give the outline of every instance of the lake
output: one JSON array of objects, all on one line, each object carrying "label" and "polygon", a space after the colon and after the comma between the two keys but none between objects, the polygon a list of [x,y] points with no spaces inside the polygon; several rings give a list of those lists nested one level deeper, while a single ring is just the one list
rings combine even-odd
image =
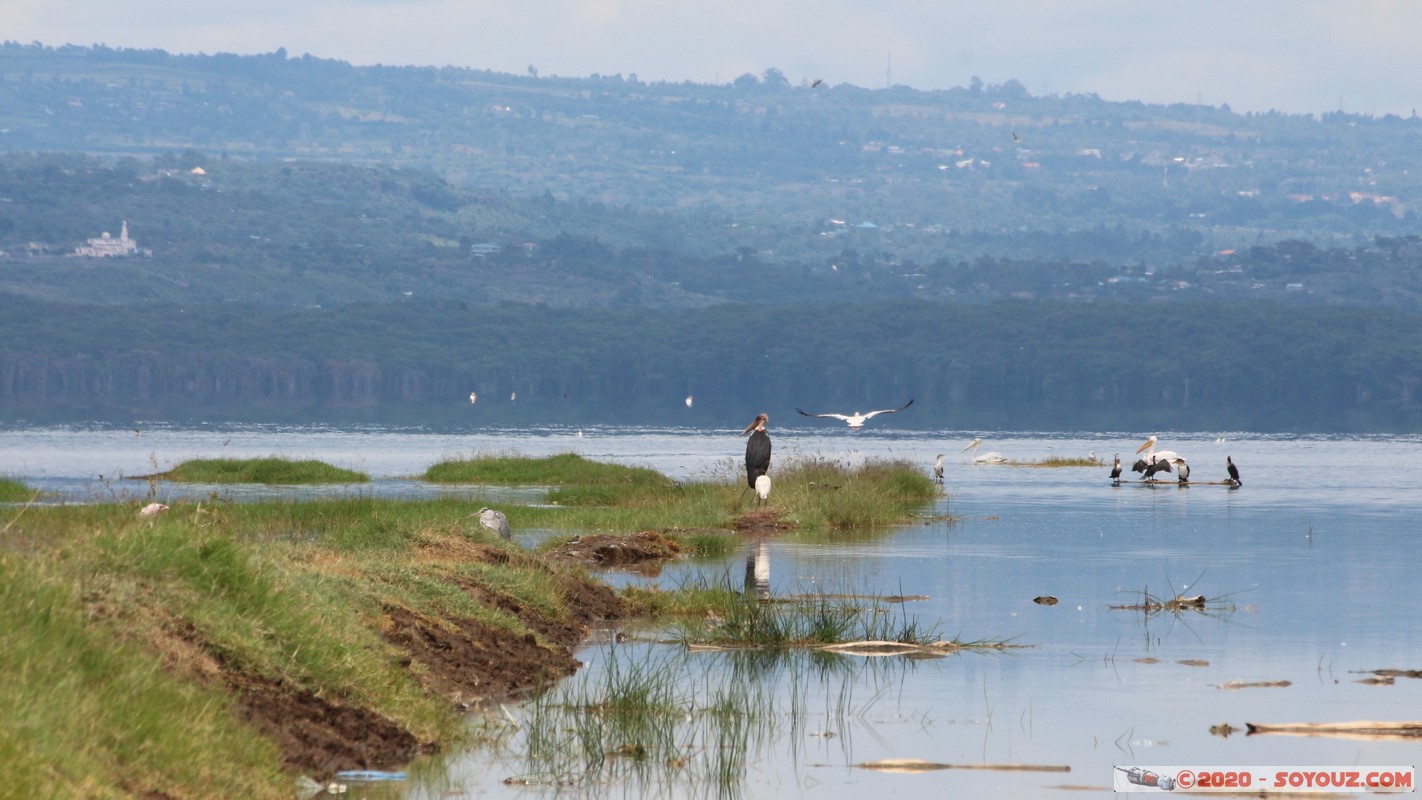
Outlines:
[{"label": "lake", "polygon": [[[679,645],[592,642],[579,655],[588,665],[570,682],[596,680],[610,664],[671,659],[689,687],[709,680],[754,681],[768,715],[726,777],[704,780],[651,769],[568,787],[505,785],[505,779],[529,774],[521,740],[529,709],[508,709],[520,723],[501,748],[462,755],[397,787],[352,784],[350,796],[475,797],[541,794],[860,798],[867,793],[940,794],[975,797],[1099,797],[1110,794],[1114,766],[1333,766],[1414,764],[1422,741],[1211,733],[1217,725],[1422,719],[1422,680],[1399,676],[1391,686],[1363,682],[1374,669],[1422,670],[1422,622],[1415,610],[1422,559],[1422,437],[1269,437],[1245,433],[1160,433],[1160,445],[1191,460],[1193,486],[1142,486],[1133,476],[1113,487],[1105,468],[973,465],[961,450],[975,435],[1011,460],[1036,461],[1053,456],[1131,460],[1145,433],[924,432],[869,426],[857,434],[831,425],[777,429],[772,421],[776,465],[801,455],[839,459],[904,458],[930,471],[935,454],[946,453],[946,494],[910,524],[871,534],[827,538],[792,532],[751,543],[724,562],[674,562],[655,577],[611,572],[611,583],[655,582],[674,587],[695,574],[740,576],[750,551],[767,558],[773,594],[823,592],[918,596],[893,610],[960,640],[1006,641],[1022,647],[931,659],[792,656],[753,666],[722,653],[686,653]],[[241,498],[338,492],[412,498],[450,491],[514,502],[536,499],[536,493],[432,486],[410,478],[441,459],[487,453],[538,456],[572,451],[592,459],[652,467],[680,480],[737,476],[744,443],[735,430],[560,428],[442,433],[416,430],[252,427],[183,428],[155,426],[136,431],[85,427],[0,430],[0,471],[75,502],[227,495]],[[194,458],[271,456],[318,459],[374,475],[372,484],[316,490],[177,486],[128,480]],[[958,765],[1065,766],[1070,772],[948,770],[908,775],[854,766],[895,757]],[[1177,595],[1205,595],[1205,609],[1155,613],[1119,607]],[[1243,487],[1221,486],[1227,455],[1241,468]],[[516,531],[515,540],[534,545],[546,532]],[[710,759],[714,744],[689,742],[689,751]]]}]

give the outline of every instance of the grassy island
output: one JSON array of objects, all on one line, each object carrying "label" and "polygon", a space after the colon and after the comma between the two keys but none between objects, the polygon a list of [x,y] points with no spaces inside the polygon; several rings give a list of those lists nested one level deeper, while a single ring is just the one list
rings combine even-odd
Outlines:
[{"label": "grassy island", "polygon": [[371,478],[366,474],[341,468],[315,460],[293,460],[276,457],[250,459],[200,459],[187,461],[166,472],[146,477],[180,482],[224,484],[246,483],[272,485],[293,485],[359,483],[368,482]]},{"label": "grassy island", "polygon": [[[480,733],[463,712],[494,701],[523,697],[575,672],[573,653],[591,626],[655,611],[655,603],[626,600],[553,551],[531,552],[478,526],[478,502],[463,499],[387,500],[357,497],[290,502],[176,502],[156,517],[140,518],[138,502],[0,508],[0,662],[0,719],[7,720],[0,751],[7,791],[23,797],[290,797],[294,776],[324,780],[341,769],[402,769],[423,753],[455,750]],[[678,484],[654,472],[560,456],[550,459],[497,458],[477,466],[439,465],[450,474],[552,487],[539,507],[501,506],[515,524],[578,532],[711,531],[726,537],[748,516],[826,532],[887,525],[916,513],[937,491],[911,464],[871,464],[851,468],[815,460],[778,468],[769,507],[759,510],[741,481]],[[312,472],[239,471],[233,461],[200,471],[191,462],[174,471],[200,481],[313,482]]]}]

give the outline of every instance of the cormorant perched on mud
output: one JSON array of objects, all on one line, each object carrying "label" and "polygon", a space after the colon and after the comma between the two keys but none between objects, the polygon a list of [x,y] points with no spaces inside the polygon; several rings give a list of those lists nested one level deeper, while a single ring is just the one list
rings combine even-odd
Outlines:
[{"label": "cormorant perched on mud", "polygon": [[1242,486],[1242,482],[1240,479],[1239,472],[1236,466],[1232,461],[1232,457],[1227,456],[1227,469],[1230,480],[1234,482],[1236,486]]},{"label": "cormorant perched on mud", "polygon": [[1119,454],[1115,454],[1113,465],[1110,475],[1113,484],[1119,484],[1122,471],[1122,464],[1119,457]]}]

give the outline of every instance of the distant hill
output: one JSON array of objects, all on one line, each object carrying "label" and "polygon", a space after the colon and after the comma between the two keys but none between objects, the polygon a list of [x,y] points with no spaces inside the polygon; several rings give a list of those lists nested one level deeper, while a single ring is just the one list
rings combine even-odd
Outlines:
[{"label": "distant hill", "polygon": [[536,197],[678,215],[686,221],[667,227],[655,216],[610,244],[705,252],[738,252],[826,268],[846,255],[919,264],[984,256],[1162,266],[1225,250],[1297,238],[1323,247],[1362,245],[1374,237],[1418,234],[1417,211],[1422,196],[1422,119],[1349,115],[1234,114],[1224,107],[1107,102],[1093,95],[1032,96],[1016,81],[925,93],[904,87],[871,90],[847,85],[793,86],[774,68],[723,85],[647,83],[628,75],[557,78],[452,68],[361,66],[304,56],[175,55],[159,51],[6,43],[0,47],[0,152],[79,152],[112,157],[192,153],[191,163],[296,159],[419,169],[464,190],[519,198]]},{"label": "distant hill", "polygon": [[[87,419],[417,422],[444,425],[572,422],[717,424],[805,404],[846,411],[917,400],[895,425],[1020,429],[1422,431],[1422,229],[1422,119],[1235,114],[1224,108],[1109,103],[1092,96],[1032,97],[1017,83],[939,91],[792,86],[774,69],[720,86],[642,83],[634,77],[546,78],[454,69],[366,67],[279,53],[242,56],[0,44],[0,424]],[[80,255],[91,238],[106,252],[127,225],[122,259]],[[489,400],[470,418],[469,391]]]}]

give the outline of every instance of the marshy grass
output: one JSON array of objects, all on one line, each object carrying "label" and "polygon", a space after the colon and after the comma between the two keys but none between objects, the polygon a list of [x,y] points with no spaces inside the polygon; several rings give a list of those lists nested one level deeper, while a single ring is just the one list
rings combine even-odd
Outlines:
[{"label": "marshy grass", "polygon": [[876,654],[943,654],[965,650],[1003,650],[1018,647],[1005,641],[944,639],[936,624],[927,624],[910,614],[903,602],[873,595],[814,593],[765,601],[744,588],[727,573],[713,579],[699,574],[689,578],[673,590],[634,586],[623,589],[623,600],[637,611],[671,626],[673,638],[688,648],[742,650],[838,650],[845,653]]},{"label": "marshy grass", "polygon": [[1107,463],[1098,458],[1084,457],[1051,456],[1043,459],[1032,461],[1010,461],[1009,464],[1017,466],[1046,467],[1056,468],[1061,467],[1106,467]]},{"label": "marshy grass", "polygon": [[539,636],[517,617],[499,608],[499,598],[557,619],[570,615],[556,571],[476,526],[469,504],[450,500],[421,502],[356,499],[298,503],[176,503],[161,517],[140,521],[135,503],[24,507],[0,510],[0,615],[8,622],[0,628],[0,719],[7,720],[0,755],[8,797],[291,797],[291,778],[273,741],[259,736],[239,712],[220,675],[232,670],[315,695],[339,707],[372,709],[422,741],[455,744],[472,734],[445,696],[432,694],[419,680],[425,668],[384,639],[387,608],[402,607],[429,620],[472,618],[523,636]]},{"label": "marshy grass", "polygon": [[0,502],[7,503],[20,503],[33,499],[38,493],[18,479],[0,476]]},{"label": "marshy grass", "polygon": [[[514,526],[585,532],[629,533],[654,529],[675,538],[731,529],[737,520],[755,508],[754,496],[739,478],[678,483],[652,471],[602,464],[589,472],[600,476],[595,483],[541,483],[552,486],[545,505],[503,509]],[[879,529],[906,520],[937,497],[937,486],[908,461],[873,461],[854,466],[824,458],[793,459],[772,471],[773,492],[766,508],[789,527],[831,531]],[[534,465],[548,459],[492,458],[478,472],[527,477],[538,474]],[[564,473],[571,476],[593,464],[575,456],[557,456],[559,462],[577,466]]]},{"label": "marshy grass", "polygon": [[501,455],[478,455],[465,459],[446,459],[429,467],[423,475],[424,480],[435,483],[456,483],[502,485],[575,486],[579,487],[608,486],[641,489],[666,488],[676,483],[655,470],[592,461],[572,452],[545,457],[525,457]]},{"label": "marshy grass", "polygon": [[341,468],[315,460],[294,460],[276,457],[249,459],[200,459],[183,462],[167,472],[144,477],[179,482],[230,484],[298,485],[360,483],[368,482],[371,478],[367,474]]}]

